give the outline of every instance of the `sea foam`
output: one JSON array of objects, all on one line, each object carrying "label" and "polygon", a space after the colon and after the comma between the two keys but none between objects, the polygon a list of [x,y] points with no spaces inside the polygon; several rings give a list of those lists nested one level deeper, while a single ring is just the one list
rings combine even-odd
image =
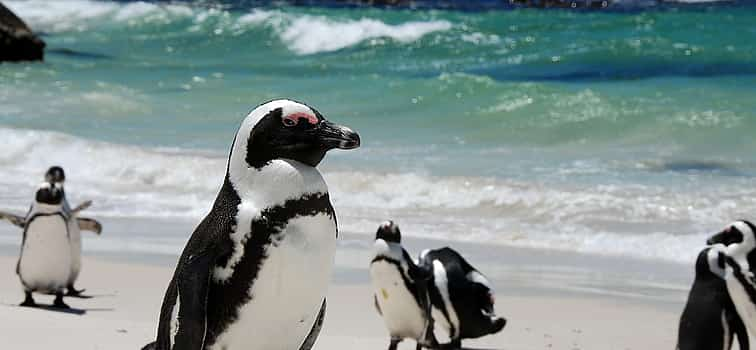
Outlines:
[{"label": "sea foam", "polygon": [[[740,183],[704,189],[675,190],[659,185],[613,185],[591,186],[564,185],[472,176],[437,176],[415,172],[389,173],[331,168],[326,161],[324,175],[328,183],[342,230],[371,235],[379,222],[389,218],[397,220],[408,235],[456,240],[669,260],[689,262],[704,243],[706,236],[738,215],[756,211],[756,190]],[[48,166],[56,164],[65,167],[68,177],[67,188],[73,204],[86,199],[94,199],[95,205],[88,210],[88,215],[110,217],[140,217],[197,222],[208,212],[223,178],[226,160],[224,153],[207,153],[178,149],[145,148],[88,140],[60,133],[33,130],[0,128],[0,139],[4,139],[4,151],[0,156],[0,195],[3,209],[21,213],[28,207],[34,187]],[[163,245],[163,250],[182,245],[184,236]],[[134,243],[128,249],[139,249],[140,244]]]}]

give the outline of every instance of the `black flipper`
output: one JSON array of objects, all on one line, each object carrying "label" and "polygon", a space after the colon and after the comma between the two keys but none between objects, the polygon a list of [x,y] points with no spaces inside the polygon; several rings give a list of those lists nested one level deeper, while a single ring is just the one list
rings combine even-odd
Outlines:
[{"label": "black flipper", "polygon": [[177,275],[177,295],[179,302],[178,321],[178,328],[172,348],[184,350],[203,350],[206,333],[207,323],[206,315],[207,302],[210,280],[215,262],[215,255],[207,251],[195,256],[190,256]]},{"label": "black flipper", "polygon": [[316,320],[313,326],[308,335],[303,343],[298,350],[310,350],[314,345],[318,337],[323,325],[326,311],[326,300],[324,299],[318,315]]},{"label": "black flipper", "polygon": [[0,212],[0,219],[3,219],[8,221],[12,224],[18,227],[23,228],[25,227],[25,223],[26,221],[24,217],[5,212]]},{"label": "black flipper", "polygon": [[102,226],[97,220],[89,218],[76,218],[79,228],[84,231],[90,231],[95,233],[99,235],[102,233]]},{"label": "black flipper", "polygon": [[157,342],[153,342],[144,346],[141,350],[157,350]]}]

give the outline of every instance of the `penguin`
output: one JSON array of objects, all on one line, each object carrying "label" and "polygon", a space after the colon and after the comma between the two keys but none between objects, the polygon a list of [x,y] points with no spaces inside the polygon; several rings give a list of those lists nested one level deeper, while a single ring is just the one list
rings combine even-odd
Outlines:
[{"label": "penguin", "polygon": [[63,191],[54,184],[45,182],[38,187],[33,205],[26,219],[19,259],[17,265],[16,272],[19,277],[25,293],[25,300],[19,305],[32,307],[37,305],[32,296],[32,292],[48,293],[56,296],[53,306],[61,308],[68,308],[63,299],[63,292],[69,279],[71,259],[70,240],[68,219],[63,209]]},{"label": "penguin", "polygon": [[338,233],[336,218],[325,181],[316,168],[329,150],[336,149],[353,150],[361,145],[359,135],[351,129],[329,122],[321,113],[305,104],[286,99],[278,99],[259,105],[248,114],[237,131],[229,156],[226,175],[211,211],[196,228],[182,252],[164,298],[160,313],[156,342],[144,347],[158,350],[181,349],[235,350],[312,349],[323,323],[326,309],[326,292],[334,259]]},{"label": "penguin", "polygon": [[444,329],[449,336],[451,342],[443,346],[446,348],[461,349],[461,339],[476,338],[496,333],[502,330],[506,324],[506,319],[502,317],[497,317],[494,312],[494,292],[488,279],[471,265],[456,251],[448,247],[438,249],[426,250],[421,253],[418,260],[422,266],[433,271],[433,280],[429,287],[429,294],[432,306],[432,315],[434,322]]},{"label": "penguin", "polygon": [[697,257],[695,268],[695,277],[685,306],[680,318],[678,336],[677,350],[729,350],[733,344],[733,340],[737,338],[740,349],[749,349],[749,341],[747,331],[730,298],[725,281],[725,251],[726,247],[722,244],[716,244],[702,250]]},{"label": "penguin", "polygon": [[726,246],[724,251],[725,261],[725,280],[728,292],[738,314],[750,334],[756,334],[756,282],[753,271],[751,266],[756,266],[756,228],[750,221],[741,220],[730,224],[727,228],[711,237],[706,243],[711,244],[722,244]]},{"label": "penguin", "polygon": [[86,201],[72,210],[65,194],[64,184],[66,179],[64,169],[59,166],[52,166],[47,171],[45,175],[45,180],[49,182],[54,183],[60,188],[63,193],[63,210],[70,219],[68,222],[69,226],[71,257],[71,272],[67,286],[67,296],[78,297],[85,297],[81,294],[85,289],[77,290],[74,286],[76,280],[77,280],[81,270],[81,256],[82,252],[81,227],[82,222],[85,227],[89,228],[89,224],[95,225],[94,232],[99,235],[101,232],[101,225],[92,219],[84,218],[78,219],[78,212],[87,208],[91,205],[92,201]]},{"label": "penguin", "polygon": [[387,221],[379,226],[375,237],[374,248],[374,255],[370,264],[370,271],[371,281],[374,293],[374,304],[377,311],[382,317],[389,332],[390,338],[389,350],[396,350],[399,343],[406,338],[414,339],[417,344],[415,349],[420,350],[423,346],[435,349],[438,345],[433,333],[433,322],[430,312],[430,301],[428,295],[428,283],[431,279],[432,271],[418,267],[401,244],[401,233],[398,226],[393,221]]}]

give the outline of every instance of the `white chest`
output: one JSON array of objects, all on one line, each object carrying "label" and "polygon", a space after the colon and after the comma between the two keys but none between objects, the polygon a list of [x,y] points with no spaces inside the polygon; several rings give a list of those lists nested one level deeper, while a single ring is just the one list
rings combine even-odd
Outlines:
[{"label": "white chest", "polygon": [[378,260],[372,263],[370,268],[371,280],[375,296],[382,313],[385,324],[391,336],[406,338],[421,339],[425,330],[426,322],[422,309],[406,286],[401,274],[396,265],[385,261]]},{"label": "white chest", "polygon": [[66,286],[70,272],[71,256],[66,222],[60,215],[37,217],[29,223],[19,263],[19,274],[24,285],[31,290],[54,292]]},{"label": "white chest", "polygon": [[267,257],[264,261],[256,279],[248,292],[251,298],[249,302],[239,307],[237,320],[220,335],[211,349],[238,350],[287,350],[298,349],[313,326],[327,291],[336,247],[336,226],[334,220],[326,214],[319,214],[314,216],[300,216],[289,220],[276,240],[266,248]]}]

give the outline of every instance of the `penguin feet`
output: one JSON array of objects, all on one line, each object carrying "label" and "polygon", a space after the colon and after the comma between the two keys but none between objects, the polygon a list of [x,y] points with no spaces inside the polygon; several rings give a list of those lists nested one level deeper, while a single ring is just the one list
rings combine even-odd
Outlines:
[{"label": "penguin feet", "polygon": [[67,287],[67,291],[66,296],[73,297],[82,297],[82,293],[87,289],[84,289],[76,290],[73,285],[71,285]]},{"label": "penguin feet", "polygon": [[440,344],[438,348],[444,350],[461,350],[462,348],[460,339],[455,339],[457,340],[453,340],[448,343],[444,344]]},{"label": "penguin feet", "polygon": [[36,307],[37,305],[32,296],[32,293],[30,292],[25,292],[25,300],[18,306],[29,307]]},{"label": "penguin feet", "polygon": [[62,293],[58,293],[53,303],[53,306],[57,308],[65,309],[69,309],[71,307],[63,301],[63,295]]}]

